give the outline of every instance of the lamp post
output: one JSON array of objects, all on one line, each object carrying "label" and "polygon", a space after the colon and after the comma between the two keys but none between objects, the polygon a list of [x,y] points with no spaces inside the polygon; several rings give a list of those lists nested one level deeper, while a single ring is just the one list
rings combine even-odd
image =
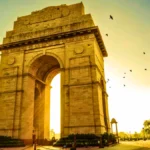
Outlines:
[{"label": "lamp post", "polygon": [[131,131],[129,131],[129,136],[131,142]]},{"label": "lamp post", "polygon": [[72,146],[71,150],[76,150],[76,131],[75,129],[74,136],[74,143],[73,141]]},{"label": "lamp post", "polygon": [[36,133],[34,128],[33,133],[33,142],[34,150],[36,150]]},{"label": "lamp post", "polygon": [[100,137],[99,141],[100,139],[99,144],[99,148],[104,148],[102,141],[102,135],[100,135]]},{"label": "lamp post", "polygon": [[143,126],[142,130],[143,128],[143,140],[145,140],[145,130]]},{"label": "lamp post", "polygon": [[76,150],[76,133],[74,136],[74,150]]}]

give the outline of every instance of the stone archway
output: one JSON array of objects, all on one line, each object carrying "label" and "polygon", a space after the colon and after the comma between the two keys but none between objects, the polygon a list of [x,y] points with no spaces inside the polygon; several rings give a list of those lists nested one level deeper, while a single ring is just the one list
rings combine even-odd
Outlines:
[{"label": "stone archway", "polygon": [[100,134],[104,132],[110,132],[110,125],[108,109],[108,94],[107,96],[104,68],[104,57],[108,56],[98,27],[94,25],[91,15],[84,13],[84,7],[82,3],[72,5],[63,5],[44,8],[44,9],[34,12],[27,16],[19,17],[14,24],[14,30],[8,31],[0,48],[2,55],[0,67],[0,101],[1,112],[0,119],[4,121],[0,123],[0,134],[5,136],[4,129],[8,130],[9,136],[22,139],[27,143],[32,143],[32,138],[33,130],[37,128],[39,141],[49,137],[48,133],[49,125],[48,121],[49,115],[49,94],[50,89],[49,84],[54,76],[59,72],[61,76],[61,137],[74,133],[87,133]]},{"label": "stone archway", "polygon": [[[46,55],[37,55],[36,59],[33,59],[31,64],[31,61],[28,66],[29,66],[29,70],[28,75],[29,73],[28,81],[28,85],[31,83],[33,84],[29,87],[29,86],[24,86],[26,92],[31,91],[29,99],[27,99],[25,98],[26,101],[31,100],[31,97],[35,97],[34,98],[33,105],[33,114],[34,112],[33,119],[33,126],[35,130],[36,130],[38,143],[42,143],[42,140],[45,139],[49,139],[50,123],[50,88],[51,90],[50,84],[52,80],[55,76],[56,74],[60,73],[60,65],[58,61],[55,57],[48,54]],[[26,126],[24,125],[22,124],[22,126]],[[32,109],[30,110],[31,112],[32,110]]]}]

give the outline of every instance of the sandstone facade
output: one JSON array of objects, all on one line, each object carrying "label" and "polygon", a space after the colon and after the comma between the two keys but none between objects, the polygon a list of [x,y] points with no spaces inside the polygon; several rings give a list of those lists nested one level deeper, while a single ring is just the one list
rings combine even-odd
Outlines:
[{"label": "sandstone facade", "polygon": [[7,32],[2,45],[0,45],[0,49],[2,53],[0,68],[0,135],[6,135],[22,139],[27,143],[31,143],[33,129],[35,128],[37,132],[37,138],[43,140],[41,139],[49,138],[50,94],[50,82],[57,73],[61,73],[61,136],[66,136],[72,133],[90,133],[99,134],[110,130],[110,125],[108,109],[108,103],[104,70],[104,62],[103,57],[107,57],[107,52],[104,45],[100,32],[97,26],[95,26],[91,15],[84,13],[84,7],[82,3],[77,3],[79,4],[69,5],[51,6],[38,11],[34,12],[27,16],[20,17],[15,21],[13,30]]}]

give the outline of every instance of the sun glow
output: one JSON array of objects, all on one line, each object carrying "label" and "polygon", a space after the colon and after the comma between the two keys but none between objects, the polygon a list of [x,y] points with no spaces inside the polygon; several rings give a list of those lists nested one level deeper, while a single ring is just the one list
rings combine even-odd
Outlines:
[{"label": "sun glow", "polygon": [[57,74],[53,79],[51,83],[52,89],[51,87],[50,96],[50,130],[52,130],[53,129],[55,133],[58,133],[56,134],[60,133],[60,74]]}]

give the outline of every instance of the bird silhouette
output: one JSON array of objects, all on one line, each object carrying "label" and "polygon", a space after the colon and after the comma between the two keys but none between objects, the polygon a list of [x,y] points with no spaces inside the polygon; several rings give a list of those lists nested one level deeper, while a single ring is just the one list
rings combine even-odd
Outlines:
[{"label": "bird silhouette", "polygon": [[124,83],[124,88],[126,86]]},{"label": "bird silhouette", "polygon": [[110,19],[114,20],[113,19],[113,16],[111,15],[110,14]]},{"label": "bird silhouette", "polygon": [[108,36],[108,34],[105,35]]},{"label": "bird silhouette", "polygon": [[145,54],[145,52],[142,53]]},{"label": "bird silhouette", "polygon": [[129,71],[132,72],[132,70]]},{"label": "bird silhouette", "polygon": [[147,70],[146,67],[145,70]]},{"label": "bird silhouette", "polygon": [[123,78],[125,78],[124,76]]},{"label": "bird silhouette", "polygon": [[108,78],[106,82],[109,82],[109,80]]}]

